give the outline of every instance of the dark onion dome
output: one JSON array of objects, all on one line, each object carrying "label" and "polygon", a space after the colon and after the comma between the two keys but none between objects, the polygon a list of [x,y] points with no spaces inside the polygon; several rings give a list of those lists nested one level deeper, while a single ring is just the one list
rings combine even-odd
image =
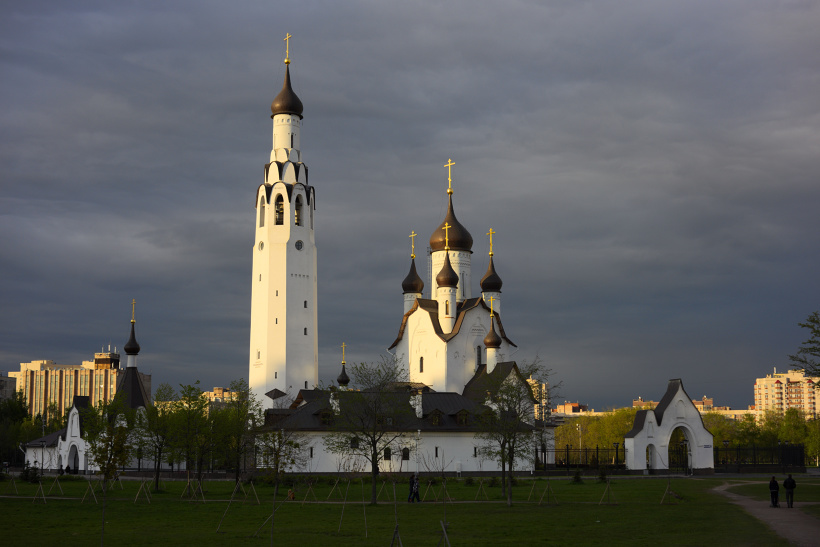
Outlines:
[{"label": "dark onion dome", "polygon": [[135,322],[132,321],[131,326],[130,338],[125,345],[123,349],[124,349],[127,355],[136,355],[140,352],[140,347],[136,340],[135,335]]},{"label": "dark onion dome", "polygon": [[411,264],[409,273],[402,282],[403,293],[423,293],[424,284],[417,272],[414,259],[411,259]]},{"label": "dark onion dome", "polygon": [[350,383],[350,379],[346,373],[345,369],[345,365],[343,362],[342,367],[342,369],[341,373],[337,378],[337,383],[341,386],[346,386]]},{"label": "dark onion dome", "polygon": [[482,292],[501,292],[502,281],[496,272],[494,266],[493,258],[491,256],[486,274],[482,278],[480,284]]},{"label": "dark onion dome", "polygon": [[496,349],[500,347],[502,341],[500,337],[496,332],[494,326],[491,319],[491,329],[485,337],[483,341],[486,348],[492,348]]},{"label": "dark onion dome", "polygon": [[271,105],[272,116],[279,114],[294,114],[302,118],[303,107],[302,103],[291,87],[289,72],[289,67],[286,65],[286,73],[282,90],[278,94],[273,101]]},{"label": "dark onion dome", "polygon": [[452,194],[448,198],[448,210],[444,220],[431,236],[430,241],[430,246],[433,251],[440,251],[445,250],[446,241],[444,225],[449,223],[450,227],[448,231],[449,241],[449,246],[451,250],[471,251],[473,242],[472,237],[465,227],[458,221],[454,213],[452,198]]},{"label": "dark onion dome", "polygon": [[452,267],[449,257],[449,253],[446,253],[444,265],[436,278],[436,281],[439,287],[457,287],[459,279],[458,276]]}]

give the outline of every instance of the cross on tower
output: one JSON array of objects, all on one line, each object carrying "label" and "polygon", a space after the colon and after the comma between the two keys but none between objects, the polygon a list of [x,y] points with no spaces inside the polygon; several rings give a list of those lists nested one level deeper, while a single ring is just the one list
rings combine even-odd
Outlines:
[{"label": "cross on tower", "polygon": [[495,298],[496,297],[492,296],[491,295],[490,300],[491,313],[490,317],[493,318],[494,316],[493,306]]},{"label": "cross on tower", "polygon": [[490,247],[489,256],[492,257],[493,255],[493,242],[492,235],[496,233],[491,227],[489,231],[486,235],[490,235]]},{"label": "cross on tower", "polygon": [[345,348],[347,347],[345,343],[343,341],[343,343],[341,346],[343,354],[342,359],[342,365],[345,365]]},{"label": "cross on tower", "polygon": [[453,227],[447,223],[445,223],[443,227],[445,231],[445,250],[449,252],[449,237],[448,232],[449,234],[449,229]]},{"label": "cross on tower", "polygon": [[450,196],[453,192],[452,187],[451,168],[456,164],[450,159],[448,159],[448,163],[443,166],[448,168],[448,190],[447,192]]},{"label": "cross on tower", "polygon": [[134,299],[132,299],[132,317],[131,322],[134,323],[135,323],[135,306],[136,300]]},{"label": "cross on tower", "polygon": [[285,36],[284,40],[286,43],[286,57],[284,61],[286,65],[290,65],[289,54],[289,39],[293,36],[288,33],[286,33],[286,38]]},{"label": "cross on tower", "polygon": [[418,235],[413,231],[410,232],[412,233],[408,236],[411,238],[411,259],[415,259],[414,246],[414,238]]}]

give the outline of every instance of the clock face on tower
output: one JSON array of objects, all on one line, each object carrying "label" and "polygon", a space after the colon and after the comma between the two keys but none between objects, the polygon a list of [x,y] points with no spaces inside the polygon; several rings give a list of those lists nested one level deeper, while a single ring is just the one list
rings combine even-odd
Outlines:
[{"label": "clock face on tower", "polygon": [[295,243],[295,248],[300,251],[301,251],[303,247],[303,243],[301,240],[297,240]]}]

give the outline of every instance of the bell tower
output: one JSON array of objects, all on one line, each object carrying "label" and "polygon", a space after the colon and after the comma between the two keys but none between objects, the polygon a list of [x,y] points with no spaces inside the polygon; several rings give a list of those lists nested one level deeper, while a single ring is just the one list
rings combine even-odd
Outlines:
[{"label": "bell tower", "polygon": [[318,384],[317,260],[314,229],[315,189],[309,185],[307,165],[302,161],[300,138],[304,107],[292,88],[289,71],[289,33],[286,37],[285,77],[282,89],[272,102],[271,109],[273,125],[270,161],[264,167],[264,180],[257,190],[255,200],[256,215],[253,254],[249,373],[249,386],[264,408],[269,408],[271,399],[266,394],[276,389],[293,397],[301,389],[312,388]]}]

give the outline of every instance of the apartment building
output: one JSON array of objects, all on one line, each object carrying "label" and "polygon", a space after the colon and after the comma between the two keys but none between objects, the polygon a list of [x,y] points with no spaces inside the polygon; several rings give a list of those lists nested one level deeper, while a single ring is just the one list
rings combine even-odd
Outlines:
[{"label": "apartment building", "polygon": [[775,367],[772,374],[768,374],[763,378],[757,378],[754,387],[755,409],[759,415],[763,415],[766,411],[772,411],[784,415],[787,409],[794,408],[803,411],[808,419],[817,417],[817,402],[820,397],[816,386],[820,379],[816,377],[807,377],[802,369],[778,373]]}]

